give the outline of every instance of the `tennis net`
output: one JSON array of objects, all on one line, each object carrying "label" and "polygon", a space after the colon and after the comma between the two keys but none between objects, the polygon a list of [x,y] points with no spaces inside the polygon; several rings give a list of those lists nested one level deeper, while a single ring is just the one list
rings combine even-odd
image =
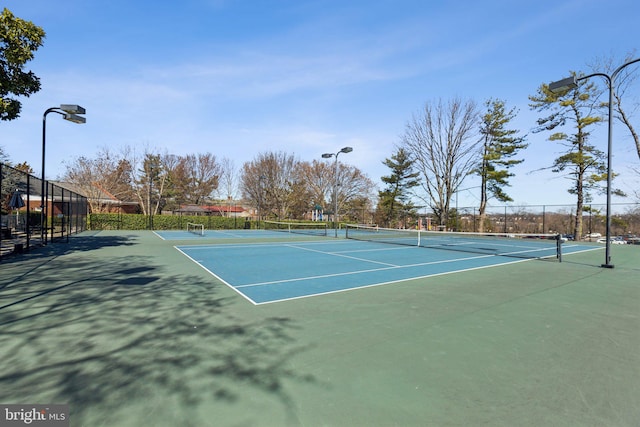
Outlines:
[{"label": "tennis net", "polygon": [[382,228],[357,225],[346,225],[346,237],[350,239],[437,249],[505,256],[521,258],[557,258],[560,262],[562,257],[561,242],[558,234],[525,234],[491,233],[447,232]]},{"label": "tennis net", "polygon": [[301,234],[321,236],[327,236],[328,231],[327,223],[323,222],[292,222],[270,221],[263,221],[263,228],[266,230],[278,231]]},{"label": "tennis net", "polygon": [[204,226],[203,224],[191,223],[187,223],[187,231],[189,232],[200,236],[204,236],[205,232],[204,231]]}]

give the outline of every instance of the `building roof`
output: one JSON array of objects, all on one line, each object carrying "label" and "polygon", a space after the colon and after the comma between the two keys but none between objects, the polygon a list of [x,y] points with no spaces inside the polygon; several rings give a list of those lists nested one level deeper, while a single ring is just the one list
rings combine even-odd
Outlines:
[{"label": "building roof", "polygon": [[136,201],[124,201],[119,199],[96,183],[89,184],[93,187],[92,195],[87,195],[87,189],[82,186],[70,182],[54,181],[50,181],[55,185],[83,196],[96,201],[105,205],[128,205],[135,206],[140,204]]}]

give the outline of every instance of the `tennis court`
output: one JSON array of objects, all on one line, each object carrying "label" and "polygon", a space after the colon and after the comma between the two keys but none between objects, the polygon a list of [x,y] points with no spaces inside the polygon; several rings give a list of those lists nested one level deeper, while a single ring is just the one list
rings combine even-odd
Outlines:
[{"label": "tennis court", "polygon": [[207,229],[201,224],[188,224],[185,230],[160,230],[153,233],[163,240],[196,240],[205,241],[209,239],[219,240],[250,239],[248,240],[278,239],[286,236],[293,237],[302,235],[313,236],[328,236],[328,229],[326,223],[321,223],[311,224],[307,223],[297,224],[298,228],[291,229],[291,224],[282,222],[272,221],[262,221],[264,229],[235,229],[231,230],[223,229]]},{"label": "tennis court", "polygon": [[[483,244],[478,253],[459,252],[447,241],[448,250],[254,230],[207,233],[202,237],[188,232],[114,231],[82,232],[68,241],[0,261],[0,402],[17,404],[40,403],[70,404],[70,426],[136,427],[141,426],[371,427],[480,426],[637,427],[640,416],[640,287],[640,245],[613,245],[613,269],[599,268],[605,254],[601,245],[567,242],[562,245],[564,260],[515,258]],[[533,240],[518,250],[535,250]]]},{"label": "tennis court", "polygon": [[[425,245],[398,244],[397,232],[391,237],[386,233],[382,239],[377,232],[374,241],[348,240],[331,238],[321,241],[219,245],[189,245],[175,246],[178,250],[254,304],[269,303],[418,279],[520,262],[534,258],[545,258],[556,259],[557,248],[555,242],[535,240],[507,241],[485,240],[478,242],[467,239],[450,244],[451,238],[429,238]],[[589,245],[569,244],[564,247],[566,254],[599,249]],[[258,232],[252,234],[263,237],[273,237],[273,232]]]}]

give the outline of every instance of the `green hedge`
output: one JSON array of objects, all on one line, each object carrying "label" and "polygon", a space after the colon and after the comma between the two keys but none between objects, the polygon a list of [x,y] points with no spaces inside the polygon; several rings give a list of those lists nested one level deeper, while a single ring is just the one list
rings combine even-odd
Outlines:
[{"label": "green hedge", "polygon": [[[186,229],[188,223],[192,223],[203,224],[206,229],[231,229],[256,228],[256,222],[246,220],[242,218],[211,216],[162,215],[154,215],[152,218],[153,229],[162,230],[179,230]],[[139,214],[90,214],[88,217],[88,230],[138,230],[149,229],[150,216]]]}]

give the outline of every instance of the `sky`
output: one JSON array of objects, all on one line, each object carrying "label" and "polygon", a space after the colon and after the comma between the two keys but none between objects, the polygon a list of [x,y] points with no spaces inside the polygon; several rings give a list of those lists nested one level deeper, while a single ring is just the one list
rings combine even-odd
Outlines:
[{"label": "sky", "polygon": [[[166,0],[68,0],[63,3],[46,0],[0,0],[0,6],[46,30],[46,40],[26,67],[41,79],[42,90],[23,101],[20,119],[0,123],[0,143],[12,163],[29,162],[38,177],[41,172],[43,111],[61,104],[77,104],[86,108],[86,125],[75,125],[52,113],[46,117],[46,177],[53,180],[64,174],[66,164],[81,156],[93,158],[105,147],[116,152],[126,146],[180,155],[207,153],[232,160],[237,169],[264,151],[283,151],[307,162],[350,145],[354,152],[339,155],[339,160],[359,168],[382,190],[381,177],[391,172],[382,162],[393,154],[409,121],[428,103],[458,98],[483,104],[487,99],[500,99],[519,112],[509,128],[519,130],[529,143],[507,191],[517,205],[575,204],[575,197],[567,192],[571,181],[547,169],[563,150],[545,134],[531,132],[540,113],[530,110],[528,96],[535,94],[539,85],[566,77],[570,71],[587,72],[597,58],[610,57],[622,63],[627,54],[638,55],[640,4],[635,0],[375,0],[183,0],[179,2]],[[628,193],[640,188],[640,178],[631,168],[640,166],[632,139],[623,125],[615,124],[612,156],[617,186]],[[460,206],[478,206],[478,182],[471,177],[462,184],[457,201]],[[592,142],[606,152],[606,123],[593,133]],[[637,103],[640,98],[640,78],[624,96]],[[633,120],[640,128],[640,111],[634,111]],[[614,203],[636,200],[613,198]],[[594,202],[604,202],[604,196],[596,196]],[[604,78],[593,82],[604,87]],[[640,73],[634,64],[629,69]]]}]

